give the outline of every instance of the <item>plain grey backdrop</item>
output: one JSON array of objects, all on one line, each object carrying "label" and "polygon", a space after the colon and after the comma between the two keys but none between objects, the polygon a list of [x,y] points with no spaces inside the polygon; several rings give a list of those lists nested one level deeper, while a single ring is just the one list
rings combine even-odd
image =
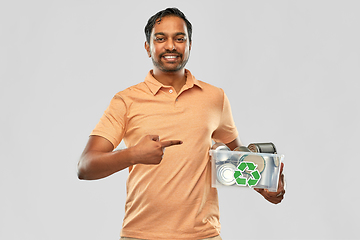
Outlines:
[{"label": "plain grey backdrop", "polygon": [[0,105],[1,109],[0,128],[0,239],[9,240],[118,239],[124,214],[126,170],[99,181],[79,181],[76,175],[77,162],[91,132],[115,93],[139,82],[143,81],[152,64],[144,49],[144,27],[149,17],[167,7],[179,7],[193,24],[193,46],[187,67],[199,79],[224,89],[230,100],[235,121],[243,143],[273,141],[284,156],[287,190],[284,201],[278,205],[271,205],[252,189],[219,189],[219,194],[223,239],[358,239],[359,194],[357,190],[358,182],[360,134],[359,98],[360,62],[359,1],[226,1],[187,1],[53,0],[17,1],[0,1]]}]

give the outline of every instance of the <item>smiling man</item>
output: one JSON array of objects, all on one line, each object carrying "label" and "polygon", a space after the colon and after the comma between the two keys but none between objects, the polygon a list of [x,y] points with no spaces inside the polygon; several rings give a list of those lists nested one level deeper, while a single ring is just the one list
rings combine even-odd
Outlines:
[{"label": "smiling man", "polygon": [[[148,53],[149,57],[153,57],[152,58],[153,63],[155,67],[156,65],[155,74],[159,74],[162,72],[180,72],[184,75],[184,68],[188,60],[191,47],[191,43],[188,38],[187,29],[186,25],[183,19],[177,17],[171,16],[167,16],[163,22],[158,20],[158,25],[153,28],[151,33],[152,39],[148,42],[145,43],[145,47]],[[178,30],[182,29],[182,31]]]},{"label": "smiling man", "polygon": [[[146,29],[146,34],[150,34],[145,43],[145,48],[147,51],[148,55],[152,60],[154,68],[152,73],[155,79],[165,85],[172,86],[175,88],[176,92],[179,92],[183,85],[185,85],[186,79],[185,69],[184,68],[189,58],[191,47],[191,40],[189,36],[186,22],[187,20],[177,16],[167,15],[157,19],[154,16],[150,21],[152,24],[155,19],[155,24],[152,29]],[[189,29],[192,25],[188,22]]]},{"label": "smiling man", "polygon": [[[217,190],[211,187],[211,166],[208,153],[213,141],[226,143],[231,149],[241,145],[231,112],[230,104],[223,90],[196,79],[185,66],[190,56],[192,27],[182,12],[175,8],[169,8],[159,12],[150,18],[145,28],[146,41],[145,48],[153,63],[153,69],[147,74],[145,81],[122,91],[116,94],[101,119],[92,132],[78,165],[78,178],[90,180],[103,178],[128,167],[127,194],[121,239],[221,239]],[[270,193],[264,190],[259,191],[269,202],[278,203],[283,199],[284,190],[281,179],[278,193]],[[128,148],[118,151],[113,151],[123,139]]]}]

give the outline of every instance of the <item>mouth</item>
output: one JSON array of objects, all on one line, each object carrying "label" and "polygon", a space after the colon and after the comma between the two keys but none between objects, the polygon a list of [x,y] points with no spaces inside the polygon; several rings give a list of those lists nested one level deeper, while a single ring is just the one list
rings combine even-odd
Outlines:
[{"label": "mouth", "polygon": [[179,57],[178,55],[164,55],[161,57],[167,61],[172,62],[176,61]]},{"label": "mouth", "polygon": [[168,55],[164,56],[162,56],[166,59],[174,59],[178,57],[179,56],[173,55],[170,56]]},{"label": "mouth", "polygon": [[176,52],[165,52],[167,53],[163,53],[160,57],[166,61],[167,62],[175,62],[179,59],[181,58],[181,54]]}]

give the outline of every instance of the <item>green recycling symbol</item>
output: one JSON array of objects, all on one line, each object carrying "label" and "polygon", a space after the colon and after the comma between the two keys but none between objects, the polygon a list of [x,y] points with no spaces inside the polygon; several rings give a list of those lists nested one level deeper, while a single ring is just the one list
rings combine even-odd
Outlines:
[{"label": "green recycling symbol", "polygon": [[[245,186],[247,185],[250,187],[254,186],[260,181],[261,177],[260,173],[259,172],[256,168],[257,168],[257,165],[252,162],[250,162],[242,161],[237,168],[239,170],[235,170],[234,175],[237,185],[241,186]],[[246,174],[252,176],[249,178],[247,178],[243,176],[244,171]],[[245,170],[246,170],[248,171],[245,172]]]}]

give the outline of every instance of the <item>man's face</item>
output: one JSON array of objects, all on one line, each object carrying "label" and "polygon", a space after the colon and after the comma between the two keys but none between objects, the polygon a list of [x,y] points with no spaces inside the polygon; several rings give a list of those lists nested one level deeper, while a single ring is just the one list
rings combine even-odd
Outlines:
[{"label": "man's face", "polygon": [[174,16],[167,16],[162,18],[160,22],[156,22],[153,28],[150,39],[150,47],[148,43],[145,43],[145,47],[148,53],[149,57],[151,57],[155,68],[156,68],[164,72],[175,72],[184,68],[188,60],[191,47],[191,44],[188,39],[188,33],[185,21],[182,18]]}]

